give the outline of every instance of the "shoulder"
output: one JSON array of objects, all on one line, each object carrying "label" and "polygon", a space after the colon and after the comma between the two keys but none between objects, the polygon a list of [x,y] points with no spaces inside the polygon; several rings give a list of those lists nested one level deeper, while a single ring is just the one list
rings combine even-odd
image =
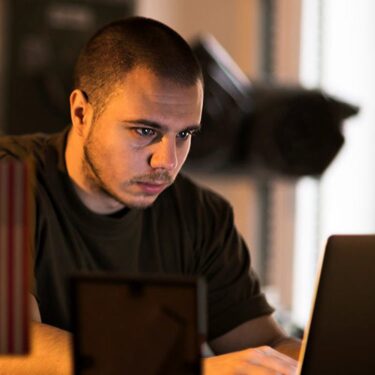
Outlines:
[{"label": "shoulder", "polygon": [[48,142],[49,136],[45,134],[40,133],[36,134],[29,135],[11,136],[0,136],[0,158],[9,157],[18,159],[22,159],[30,156],[35,154],[39,151],[44,148],[44,145]]},{"label": "shoulder", "polygon": [[181,174],[177,177],[172,189],[173,194],[183,203],[190,208],[195,207],[195,209],[202,209],[206,211],[215,211],[232,210],[231,206],[226,199],[216,192],[207,187],[202,186],[194,181],[189,177],[183,174]]},{"label": "shoulder", "polygon": [[180,174],[176,179],[174,183],[166,192],[159,203],[163,214],[167,213],[174,217],[178,217],[194,231],[207,229],[210,232],[223,226],[229,225],[233,220],[233,212],[232,207],[228,201],[219,194],[208,188],[200,185],[184,174]]},{"label": "shoulder", "polygon": [[47,164],[55,166],[60,164],[64,154],[65,144],[69,128],[67,128],[59,133],[49,134],[39,133],[27,135],[11,136],[0,136],[0,159],[6,159],[11,158],[21,160],[27,159],[33,162],[37,170],[44,170]]}]

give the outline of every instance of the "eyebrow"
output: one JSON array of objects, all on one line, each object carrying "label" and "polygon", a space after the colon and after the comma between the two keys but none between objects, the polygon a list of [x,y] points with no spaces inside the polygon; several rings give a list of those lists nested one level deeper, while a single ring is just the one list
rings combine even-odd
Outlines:
[{"label": "eyebrow", "polygon": [[[136,119],[132,120],[126,120],[122,122],[124,122],[134,124],[143,125],[151,127],[157,129],[165,131],[168,130],[168,127],[160,123],[151,120],[143,119]],[[188,126],[182,130],[195,130],[199,131],[201,128],[201,124],[195,124],[197,125],[192,125]]]}]

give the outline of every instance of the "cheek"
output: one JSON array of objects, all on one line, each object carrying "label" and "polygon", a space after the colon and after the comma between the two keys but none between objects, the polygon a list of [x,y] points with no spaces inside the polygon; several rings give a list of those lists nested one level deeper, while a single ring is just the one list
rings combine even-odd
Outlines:
[{"label": "cheek", "polygon": [[102,142],[100,146],[97,150],[100,155],[100,159],[103,169],[107,171],[106,173],[113,178],[117,178],[123,174],[124,169],[126,169],[129,162],[128,154],[121,143],[116,141],[110,142]]},{"label": "cheek", "polygon": [[184,163],[187,157],[190,150],[191,142],[190,138],[188,141],[186,141],[180,145],[180,146],[177,150],[178,158],[178,162],[180,166]]},{"label": "cheek", "polygon": [[148,159],[146,150],[140,149],[128,143],[124,142],[118,143],[111,146],[107,151],[109,155],[107,162],[109,168],[111,168],[119,177],[130,176],[144,171],[148,164]]}]

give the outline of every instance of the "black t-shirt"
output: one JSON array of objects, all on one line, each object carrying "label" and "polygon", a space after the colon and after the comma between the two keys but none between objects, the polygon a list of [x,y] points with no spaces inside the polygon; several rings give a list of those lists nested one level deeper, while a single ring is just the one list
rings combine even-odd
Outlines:
[{"label": "black t-shirt", "polygon": [[208,340],[216,338],[244,322],[273,312],[260,290],[258,279],[251,268],[248,249],[234,227],[232,209],[226,201],[214,192],[199,187],[186,177],[179,175],[174,184],[164,191],[150,208],[125,210],[117,215],[109,216],[93,213],[81,202],[74,189],[66,170],[64,154],[67,131],[49,136],[40,134],[30,136],[0,137],[0,157],[32,158],[35,164],[36,184],[34,258],[35,293],[38,301],[43,322],[67,330],[71,330],[69,299],[69,277],[79,271],[108,271],[126,273],[154,273],[204,276],[207,283],[208,299]]}]

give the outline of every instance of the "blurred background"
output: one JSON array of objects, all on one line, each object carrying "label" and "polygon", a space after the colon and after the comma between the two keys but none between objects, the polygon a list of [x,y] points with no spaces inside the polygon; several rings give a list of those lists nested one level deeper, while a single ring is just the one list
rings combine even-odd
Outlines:
[{"label": "blurred background", "polygon": [[108,22],[127,15],[141,15],[161,20],[176,30],[192,44],[205,71],[206,91],[202,134],[193,140],[191,159],[185,170],[199,181],[224,195],[234,207],[237,226],[250,247],[253,264],[270,299],[279,311],[277,317],[291,333],[302,332],[308,319],[318,259],[328,236],[334,233],[375,233],[375,170],[372,165],[375,149],[371,144],[375,137],[375,107],[372,102],[375,97],[375,25],[373,18],[375,3],[371,0],[179,0],[0,0],[0,132],[7,134],[58,131],[69,123],[68,102],[73,65],[79,50],[94,30]]}]

